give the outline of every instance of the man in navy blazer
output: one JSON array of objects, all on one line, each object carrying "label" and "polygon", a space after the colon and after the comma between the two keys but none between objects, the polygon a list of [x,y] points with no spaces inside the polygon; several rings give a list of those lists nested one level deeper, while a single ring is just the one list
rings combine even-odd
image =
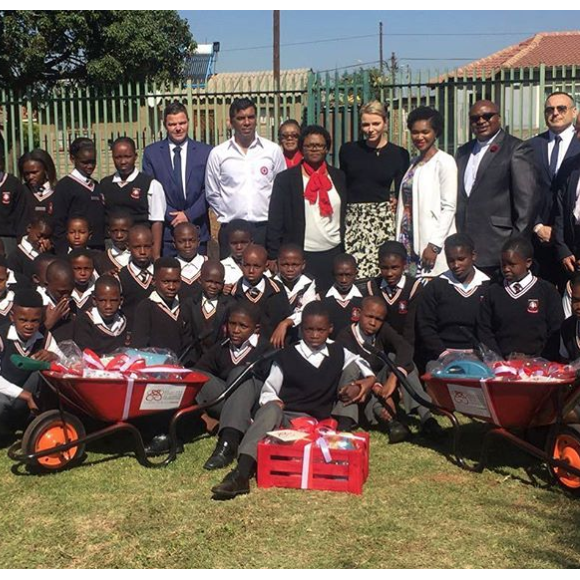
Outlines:
[{"label": "man in navy blazer", "polygon": [[557,191],[567,180],[575,166],[574,157],[580,154],[580,142],[575,137],[573,125],[577,112],[573,99],[569,94],[557,91],[550,94],[545,102],[544,115],[548,130],[528,140],[534,151],[534,161],[538,174],[540,194],[540,202],[533,229],[534,233],[533,239],[536,259],[539,266],[541,276],[557,284],[561,281],[562,272],[554,251],[555,236],[553,230],[555,216]]},{"label": "man in navy blazer", "polygon": [[529,145],[506,133],[501,127],[500,111],[496,104],[487,100],[479,100],[471,108],[469,114],[471,129],[476,138],[460,147],[456,154],[459,184],[456,217],[457,232],[469,234],[474,241],[477,253],[477,267],[494,278],[499,272],[501,247],[511,236],[523,236],[530,237],[537,213],[538,195],[536,171],[533,161],[533,154]]},{"label": "man in navy blazer", "polygon": [[207,160],[212,146],[188,138],[188,128],[189,122],[187,110],[182,103],[175,101],[167,106],[164,112],[164,125],[167,132],[167,139],[151,144],[145,148],[143,156],[143,171],[158,180],[163,186],[166,195],[167,207],[165,219],[163,255],[177,255],[172,242],[172,231],[175,226],[183,222],[191,222],[199,227],[200,235],[200,252],[205,253],[210,235],[208,209],[205,193],[205,176]]}]

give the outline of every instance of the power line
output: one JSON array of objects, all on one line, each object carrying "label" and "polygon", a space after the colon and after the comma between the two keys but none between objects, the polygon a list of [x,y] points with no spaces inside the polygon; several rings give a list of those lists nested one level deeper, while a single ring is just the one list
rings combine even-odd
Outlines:
[{"label": "power line", "polygon": [[[389,33],[383,34],[383,38],[394,37],[439,37],[494,36],[532,35],[536,32],[486,32],[442,33]],[[304,41],[288,43],[282,43],[280,47],[288,47],[308,45],[335,42],[340,42],[348,40],[354,40],[370,38],[377,39],[377,34],[370,34],[368,35],[361,35]],[[271,45],[260,45],[258,46],[252,46],[229,48],[222,48],[220,52],[247,51],[254,50],[271,49]]]},{"label": "power line", "polygon": [[[419,57],[396,57],[400,61],[470,61],[477,60],[477,58],[469,57],[460,58],[456,57],[450,58],[441,58]],[[320,70],[314,71],[318,73],[334,72],[332,71],[343,70],[353,68],[359,68],[380,63],[379,59],[374,61],[362,62],[345,66],[336,67],[329,69]]]}]

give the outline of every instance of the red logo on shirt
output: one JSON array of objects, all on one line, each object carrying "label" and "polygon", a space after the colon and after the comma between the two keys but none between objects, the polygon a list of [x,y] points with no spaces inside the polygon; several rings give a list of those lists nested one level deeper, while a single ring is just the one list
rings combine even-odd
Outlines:
[{"label": "red logo on shirt", "polygon": [[528,313],[534,314],[538,313],[539,309],[539,300],[537,299],[529,299],[528,302],[528,307],[527,309]]},{"label": "red logo on shirt", "polygon": [[352,311],[351,312],[351,321],[354,322],[358,322],[360,318],[361,310],[361,309],[357,307],[353,307]]},{"label": "red logo on shirt", "polygon": [[266,175],[268,174],[268,168],[264,166],[260,168],[260,170],[261,174],[265,176]]},{"label": "red logo on shirt", "polygon": [[407,301],[403,300],[399,302],[398,306],[398,310],[399,314],[407,314],[408,312],[408,306]]},{"label": "red logo on shirt", "polygon": [[2,203],[6,205],[10,204],[11,198],[11,192],[5,192],[2,192]]},{"label": "red logo on shirt", "polygon": [[130,195],[132,199],[139,200],[141,193],[141,189],[139,188],[133,188]]}]

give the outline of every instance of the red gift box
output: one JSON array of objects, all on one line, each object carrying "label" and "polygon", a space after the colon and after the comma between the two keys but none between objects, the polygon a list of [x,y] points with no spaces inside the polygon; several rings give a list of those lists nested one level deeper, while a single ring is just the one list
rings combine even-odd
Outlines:
[{"label": "red gift box", "polygon": [[[310,432],[309,437],[291,444],[275,442],[272,438],[267,438],[258,444],[258,460],[257,483],[260,488],[276,487],[338,491],[361,494],[369,472],[369,435],[365,432],[354,435],[335,432],[329,422],[316,423],[313,419],[293,421],[293,428]],[[355,449],[329,449],[326,442],[328,438],[347,438],[354,445]]]}]

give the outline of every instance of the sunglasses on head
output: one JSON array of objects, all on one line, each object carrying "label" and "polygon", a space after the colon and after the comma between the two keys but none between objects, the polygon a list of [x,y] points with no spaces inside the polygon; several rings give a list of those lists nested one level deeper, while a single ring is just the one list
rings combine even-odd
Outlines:
[{"label": "sunglasses on head", "polygon": [[569,107],[565,105],[559,105],[555,107],[553,106],[546,106],[544,110],[545,114],[549,115],[553,115],[556,109],[558,113],[563,114],[567,112]]},{"label": "sunglasses on head", "polygon": [[469,119],[471,123],[476,123],[481,119],[482,119],[486,121],[490,121],[494,116],[498,114],[499,113],[493,112],[487,112],[489,113],[485,113],[477,115],[470,115]]}]

